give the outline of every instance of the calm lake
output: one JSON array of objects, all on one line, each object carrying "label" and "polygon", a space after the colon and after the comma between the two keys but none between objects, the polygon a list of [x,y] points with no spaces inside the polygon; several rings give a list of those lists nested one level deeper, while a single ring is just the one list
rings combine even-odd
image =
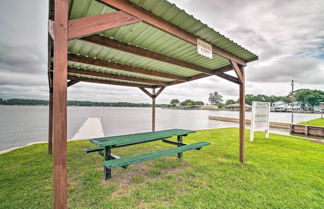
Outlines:
[{"label": "calm lake", "polygon": [[[48,106],[0,106],[0,151],[15,147],[23,146],[30,143],[47,140],[48,118]],[[151,108],[145,108],[106,107],[68,107],[68,138],[74,137],[73,136],[88,117],[101,117],[105,136],[151,131]],[[196,130],[201,129],[219,128],[226,127],[238,127],[238,123],[222,122],[223,121],[208,120],[209,115],[225,116],[238,118],[238,112],[197,110],[174,110],[157,108],[156,120],[156,129],[159,130],[175,128],[190,129]],[[278,122],[291,122],[291,113],[270,113],[270,120]],[[320,114],[298,114],[295,114],[295,123],[320,117]],[[287,131],[279,130],[273,130],[272,132],[282,133],[287,134]],[[246,112],[246,118],[250,119],[250,112]]]}]

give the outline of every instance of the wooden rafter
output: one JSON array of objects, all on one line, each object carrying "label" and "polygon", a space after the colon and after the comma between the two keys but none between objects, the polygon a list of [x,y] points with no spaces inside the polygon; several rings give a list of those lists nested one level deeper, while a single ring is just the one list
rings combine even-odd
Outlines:
[{"label": "wooden rafter", "polygon": [[[141,19],[145,22],[168,33],[173,35],[194,45],[198,44],[197,43],[197,37],[178,27],[159,17],[158,17],[142,8],[141,8],[127,0],[97,0],[109,6],[116,8]],[[215,46],[213,46],[213,51],[214,53],[227,59],[230,59],[241,65],[246,65],[246,61],[226,51]]]},{"label": "wooden rafter", "polygon": [[107,38],[102,36],[96,35],[93,35],[80,39],[88,42],[106,47],[111,48],[130,53],[148,58],[172,64],[183,67],[201,72],[212,75],[213,72],[207,68],[196,65],[182,60],[177,59],[164,55],[151,51],[138,47],[131,45],[115,40]]},{"label": "wooden rafter", "polygon": [[114,12],[108,13],[92,16],[76,19],[74,19],[69,21],[68,30],[68,39],[72,39],[92,34],[103,31],[105,30],[123,26],[130,24],[136,23],[142,21],[138,18],[130,15],[122,11],[116,11],[118,12]]},{"label": "wooden rafter", "polygon": [[48,21],[48,32],[52,39],[54,40],[54,21],[50,19]]},{"label": "wooden rafter", "polygon": [[[173,85],[185,82],[186,81],[190,81],[210,76],[210,74],[203,73],[190,77],[183,77],[156,71],[149,70],[131,66],[124,65],[116,63],[106,61],[92,58],[78,55],[70,54],[68,56],[69,61],[77,62],[92,65],[109,68],[116,69],[124,71],[138,73],[148,75],[149,75],[177,80],[172,82],[161,84],[163,83],[153,83],[154,84],[162,86]],[[224,67],[223,67],[213,70],[213,74],[211,75],[215,75],[230,81],[237,83],[237,78],[234,77],[223,73],[233,69],[233,65],[229,65]],[[138,81],[140,82],[144,82],[145,81]],[[147,83],[151,83],[152,82],[145,82]]]},{"label": "wooden rafter", "polygon": [[[231,65],[229,65],[213,70],[213,75],[219,76],[221,74],[225,72],[229,71],[233,69]],[[191,81],[203,78],[210,76],[211,76],[211,75],[203,73],[199,74],[198,74],[189,78],[188,81]],[[170,82],[169,85],[174,85],[182,83],[184,83],[184,81],[172,81],[174,82]]]},{"label": "wooden rafter", "polygon": [[157,97],[161,94],[159,93],[163,93],[162,92],[165,88],[165,86],[161,87],[155,94],[155,97]]},{"label": "wooden rafter", "polygon": [[160,72],[132,66],[120,64],[118,63],[110,62],[98,59],[94,59],[89,57],[75,55],[73,54],[69,54],[68,57],[69,61],[77,62],[92,65],[109,68],[125,71],[129,72],[142,74],[159,77],[184,81],[188,81],[188,78],[171,74],[167,73]]},{"label": "wooden rafter", "polygon": [[81,81],[74,80],[70,80],[69,82],[68,80],[67,87],[69,87],[75,84],[80,82]]},{"label": "wooden rafter", "polygon": [[144,88],[138,88],[141,90],[150,97],[153,98],[153,94],[149,92],[149,91]]},{"label": "wooden rafter", "polygon": [[68,75],[68,79],[71,80],[75,80],[85,82],[97,83],[104,84],[117,85],[121,86],[138,87],[148,88],[152,88],[154,86],[142,84],[130,83],[117,81],[103,80],[99,79],[85,78],[76,76]]},{"label": "wooden rafter", "polygon": [[154,80],[141,78],[133,77],[109,73],[107,73],[95,71],[80,69],[72,68],[68,68],[68,72],[71,73],[84,75],[100,77],[105,78],[121,80],[128,81],[138,82],[150,84],[155,85],[164,86],[168,85],[168,83]]},{"label": "wooden rafter", "polygon": [[150,93],[147,89],[143,88],[140,88],[143,92],[153,99],[154,98],[158,97],[160,94],[165,88],[165,86],[161,87],[160,88],[155,94],[155,90],[153,93]]},{"label": "wooden rafter", "polygon": [[244,78],[240,67],[235,61],[231,60],[230,59],[231,65],[232,65],[235,72],[238,78],[240,83],[244,83]]},{"label": "wooden rafter", "polygon": [[237,84],[240,84],[240,82],[238,78],[232,76],[225,73],[221,73],[219,74],[218,75],[218,76],[227,80],[233,82]]}]

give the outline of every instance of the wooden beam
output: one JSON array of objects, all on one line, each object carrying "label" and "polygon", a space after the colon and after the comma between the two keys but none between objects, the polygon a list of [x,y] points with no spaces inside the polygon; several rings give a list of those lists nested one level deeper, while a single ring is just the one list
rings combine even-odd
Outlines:
[{"label": "wooden beam", "polygon": [[163,88],[162,86],[154,96],[157,97],[159,96],[161,92],[165,89],[165,86],[163,86]]},{"label": "wooden beam", "polygon": [[141,90],[151,98],[153,98],[153,94],[152,94],[144,88],[138,88]]},{"label": "wooden beam", "polygon": [[69,87],[77,83],[79,83],[79,81],[74,80],[70,80],[69,82],[68,80],[67,87]]},{"label": "wooden beam", "polygon": [[154,95],[152,98],[152,132],[155,132],[156,120],[156,101],[155,92],[155,88],[153,88],[152,91],[152,95]]},{"label": "wooden beam", "polygon": [[131,24],[136,23],[142,21],[138,18],[130,15],[122,11],[119,11],[115,12],[108,13],[92,16],[71,20],[69,21],[68,30],[68,39],[72,39],[81,37],[100,32],[106,30]]},{"label": "wooden beam", "polygon": [[218,76],[227,80],[233,82],[237,84],[240,84],[240,82],[238,78],[232,76],[225,73],[221,73],[216,76]]},{"label": "wooden beam", "polygon": [[53,92],[54,91],[50,90],[49,95],[49,115],[48,132],[48,154],[52,155],[53,137]]},{"label": "wooden beam", "polygon": [[[52,144],[53,140],[53,73],[50,71],[52,67],[50,61],[48,64],[48,68],[49,72],[48,73],[49,91],[49,103],[48,108],[49,106],[48,129],[48,154],[52,155],[53,148],[52,150],[53,142]],[[50,52],[52,51],[50,45],[51,40],[49,38],[49,51],[48,49],[49,60],[52,53]]]},{"label": "wooden beam", "polygon": [[207,68],[203,67],[181,60],[177,59],[164,55],[151,51],[131,45],[122,42],[97,35],[93,35],[80,39],[88,42],[106,47],[111,48],[130,53],[148,58],[172,64],[183,67],[201,72],[208,74],[212,74],[213,72]]},{"label": "wooden beam", "polygon": [[54,32],[54,63],[53,61],[54,69],[53,92],[53,147],[54,161],[53,165],[54,183],[54,209],[67,209],[67,81],[67,55],[68,51],[67,47],[68,41],[67,31],[68,25],[68,0],[55,0],[55,12],[54,19],[55,23]]},{"label": "wooden beam", "polygon": [[115,81],[105,80],[95,79],[85,78],[69,75],[68,78],[70,80],[75,80],[79,81],[95,83],[104,84],[117,85],[121,86],[138,87],[148,88],[152,88],[154,86],[142,84],[131,83]]},{"label": "wooden beam", "polygon": [[236,62],[232,60],[230,60],[231,64],[232,65],[235,72],[240,82],[241,83],[245,82],[244,81],[244,78],[240,68]]},{"label": "wooden beam", "polygon": [[54,29],[55,25],[54,27],[54,21],[49,19],[48,22],[48,32],[51,38],[54,40]]},{"label": "wooden beam", "polygon": [[144,88],[140,88],[140,90],[141,90],[151,98],[155,98],[159,96],[159,95],[165,88],[165,86],[162,87],[161,86],[157,93],[153,94],[152,94]]},{"label": "wooden beam", "polygon": [[[222,73],[225,72],[232,70],[232,66],[230,65],[229,65],[213,70],[213,75],[216,75],[217,76]],[[203,78],[210,76],[211,76],[211,75],[203,73],[202,73],[191,77],[189,77],[187,81],[191,81]],[[174,81],[169,83],[169,87],[171,85],[181,84],[179,83],[185,83],[182,81]]]},{"label": "wooden beam", "polygon": [[245,158],[245,89],[244,74],[244,70],[243,68],[241,69],[243,81],[244,82],[240,83],[240,121],[240,145],[239,149],[240,157],[239,156],[240,162],[244,162]]},{"label": "wooden beam", "polygon": [[154,80],[141,78],[133,77],[126,76],[122,75],[107,73],[100,72],[87,70],[73,68],[69,68],[68,71],[69,73],[73,73],[77,74],[93,76],[105,78],[115,79],[127,81],[139,82],[144,83],[157,85],[161,86],[165,86],[169,84],[168,83]]},{"label": "wooden beam", "polygon": [[228,66],[221,67],[214,70],[213,69],[214,75],[218,75],[225,72],[232,70],[233,70],[233,67],[230,65],[226,65]]},{"label": "wooden beam", "polygon": [[[177,26],[170,23],[142,8],[134,4],[127,0],[98,0],[101,2],[108,5],[132,15],[141,19],[145,22],[170,34],[188,42],[196,46],[197,44],[197,37],[180,28]],[[220,48],[213,46],[213,51],[214,53],[227,59],[230,59],[242,65],[246,65],[246,61]]]},{"label": "wooden beam", "polygon": [[52,63],[53,51],[54,30],[54,24],[53,20],[54,16],[54,2],[53,0],[49,0],[48,7],[49,5],[49,12],[48,19],[49,17],[48,24],[48,54],[47,61],[48,73],[49,95],[49,103],[48,108],[49,106],[48,125],[48,154],[52,156],[53,150],[53,122],[53,71],[53,67]]},{"label": "wooden beam", "polygon": [[137,67],[111,62],[106,61],[98,59],[94,59],[89,57],[74,55],[75,54],[70,54],[68,55],[69,61],[70,61],[88,64],[103,67],[120,70],[123,71],[135,73],[149,75],[157,77],[172,79],[184,81],[188,81],[188,78],[171,74],[155,71]]}]

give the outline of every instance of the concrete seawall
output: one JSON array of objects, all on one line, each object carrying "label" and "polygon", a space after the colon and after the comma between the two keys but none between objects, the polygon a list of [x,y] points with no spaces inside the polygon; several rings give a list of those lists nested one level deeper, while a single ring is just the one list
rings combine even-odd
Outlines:
[{"label": "concrete seawall", "polygon": [[[239,123],[239,119],[237,118],[222,117],[218,116],[209,116],[208,118],[211,120],[216,120],[228,122],[232,122]],[[289,129],[290,129],[290,125],[291,125],[290,123],[276,122],[270,122],[270,127],[272,128]],[[246,124],[251,124],[251,120],[247,119],[246,120]]]}]

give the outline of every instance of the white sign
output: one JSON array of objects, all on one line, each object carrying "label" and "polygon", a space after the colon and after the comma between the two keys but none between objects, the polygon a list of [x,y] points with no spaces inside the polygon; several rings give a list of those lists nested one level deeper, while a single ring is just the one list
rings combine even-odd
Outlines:
[{"label": "white sign", "polygon": [[213,58],[212,47],[212,45],[200,39],[197,39],[197,50],[200,55],[207,57],[211,59]]},{"label": "white sign", "polygon": [[254,131],[257,130],[264,130],[266,134],[266,138],[270,137],[269,136],[269,127],[270,123],[269,119],[270,111],[270,103],[268,102],[257,102],[253,101],[252,104],[252,116],[250,134],[250,141],[252,142],[254,138]]}]

